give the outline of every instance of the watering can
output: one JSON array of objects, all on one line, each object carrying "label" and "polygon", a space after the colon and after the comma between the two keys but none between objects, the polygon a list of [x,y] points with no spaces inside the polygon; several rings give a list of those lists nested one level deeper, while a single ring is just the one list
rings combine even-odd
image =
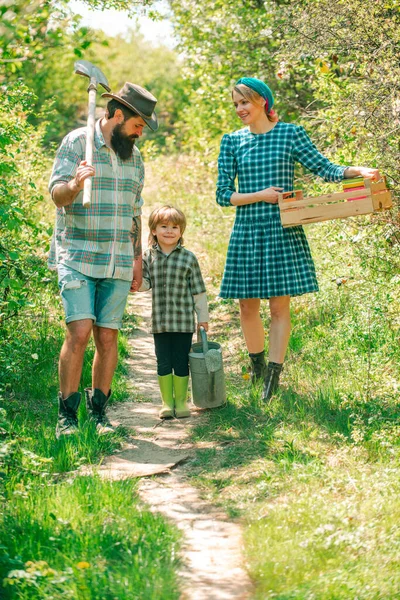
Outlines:
[{"label": "watering can", "polygon": [[200,327],[197,343],[193,343],[189,356],[189,361],[192,385],[192,400],[195,406],[202,408],[212,408],[222,406],[226,401],[226,394],[221,347],[218,343],[208,341],[206,332],[203,327]]}]

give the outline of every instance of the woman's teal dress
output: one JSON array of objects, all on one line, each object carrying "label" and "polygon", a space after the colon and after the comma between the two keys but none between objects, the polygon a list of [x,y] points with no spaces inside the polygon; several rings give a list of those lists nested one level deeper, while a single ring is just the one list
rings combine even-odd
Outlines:
[{"label": "woman's teal dress", "polygon": [[[220,294],[221,298],[266,298],[289,295],[295,296],[318,291],[315,269],[306,237],[302,227],[298,226],[284,229],[281,224],[278,205],[259,202],[252,204],[236,207],[236,217],[230,240]],[[218,166],[217,201],[220,206],[231,206],[230,197],[236,190],[235,181],[237,177],[239,193],[252,193],[272,186],[282,187],[284,192],[293,190],[294,166],[297,161],[327,181],[342,181],[345,168],[332,163],[318,151],[302,127],[279,121],[271,131],[261,134],[252,134],[247,127],[222,137]]]}]

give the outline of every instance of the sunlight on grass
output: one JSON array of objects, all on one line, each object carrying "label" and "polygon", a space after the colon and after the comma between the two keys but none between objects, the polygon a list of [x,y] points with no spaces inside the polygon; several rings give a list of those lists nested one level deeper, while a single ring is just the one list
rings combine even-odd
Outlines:
[{"label": "sunlight on grass", "polygon": [[92,477],[79,477],[56,485],[21,486],[13,491],[13,505],[6,508],[0,526],[0,536],[3,541],[0,550],[0,572],[5,579],[2,597],[26,600],[53,598],[67,598],[104,599],[133,597],[151,600],[155,598],[172,600],[179,597],[175,573],[177,564],[176,551],[177,536],[159,517],[139,507],[135,480],[108,482]]},{"label": "sunlight on grass", "polygon": [[[280,391],[267,406],[260,401],[260,390],[251,388],[247,352],[240,329],[237,301],[217,298],[234,211],[218,208],[215,202],[215,172],[208,169],[197,156],[158,157],[148,165],[145,195],[146,210],[168,203],[183,209],[189,221],[184,244],[198,256],[207,287],[211,316],[209,337],[222,345],[229,402],[223,407],[204,413],[191,430],[191,440],[199,446],[188,474],[205,498],[224,508],[229,516],[245,522],[246,563],[256,586],[255,599],[308,600],[394,600],[400,596],[399,545],[400,418],[399,413],[400,377],[400,291],[394,271],[377,269],[377,257],[370,258],[355,227],[368,227],[368,221],[328,222],[306,228],[318,269],[320,293],[292,299],[292,333]],[[7,365],[6,380],[0,383],[0,395],[6,400],[11,422],[0,419],[0,433],[6,440],[0,460],[0,537],[0,575],[6,578],[6,599],[79,598],[112,600],[133,597],[146,600],[178,598],[175,551],[179,542],[176,532],[139,506],[134,482],[109,483],[78,476],[80,465],[96,464],[119,447],[128,433],[122,429],[100,439],[85,417],[85,406],[80,408],[80,433],[72,439],[57,441],[54,436],[57,407],[57,358],[64,334],[60,309],[54,302],[57,292],[54,281],[48,286],[47,310],[38,315],[35,330],[22,320],[7,349],[0,347],[0,366]],[[129,354],[127,338],[137,323],[135,316],[127,313],[120,342],[120,363],[113,384],[113,400],[129,400],[124,360]],[[90,385],[93,344],[88,346],[81,387]],[[261,309],[266,331],[270,323],[266,301]]]},{"label": "sunlight on grass", "polygon": [[[377,598],[393,599],[400,596],[400,578],[397,567],[399,536],[395,530],[399,512],[397,501],[400,471],[399,399],[400,389],[399,307],[400,291],[392,282],[395,273],[384,273],[376,269],[376,261],[368,261],[355,233],[358,227],[366,227],[368,219],[317,224],[307,228],[318,272],[320,293],[292,299],[292,333],[280,391],[267,406],[260,402],[260,391],[252,390],[248,377],[248,356],[240,330],[237,301],[220,301],[217,296],[234,212],[215,207],[213,186],[206,171],[194,160],[160,165],[160,180],[166,185],[157,201],[175,202],[188,216],[187,246],[197,252],[206,278],[211,311],[210,336],[222,345],[225,364],[228,398],[227,406],[203,414],[201,422],[193,426],[191,439],[199,445],[189,476],[206,498],[223,507],[232,518],[240,516],[249,524],[245,537],[249,571],[257,586],[256,598],[365,600]],[[265,301],[261,309],[266,331],[269,325],[268,307]],[[172,179],[174,184],[174,198],[167,198]],[[183,191],[190,181],[190,194]]]}]

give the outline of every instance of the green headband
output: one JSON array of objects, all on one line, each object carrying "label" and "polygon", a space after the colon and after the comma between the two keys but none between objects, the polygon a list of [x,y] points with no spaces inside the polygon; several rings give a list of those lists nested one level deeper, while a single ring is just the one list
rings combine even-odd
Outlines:
[{"label": "green headband", "polygon": [[272,92],[268,86],[262,81],[256,78],[242,77],[236,83],[236,85],[242,84],[252,89],[256,92],[263,98],[266,100],[267,110],[271,110],[274,104],[274,100]]}]

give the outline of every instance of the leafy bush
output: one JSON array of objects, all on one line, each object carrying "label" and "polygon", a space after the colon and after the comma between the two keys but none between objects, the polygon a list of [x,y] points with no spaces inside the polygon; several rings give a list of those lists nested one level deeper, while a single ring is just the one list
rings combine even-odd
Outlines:
[{"label": "leafy bush", "polygon": [[21,309],[33,305],[33,295],[41,285],[44,277],[48,275],[43,258],[43,251],[47,242],[48,233],[42,223],[38,222],[35,212],[36,205],[44,198],[37,190],[36,182],[40,177],[44,168],[45,160],[40,148],[41,130],[36,130],[26,122],[35,96],[20,82],[5,88],[0,115],[1,124],[0,133],[0,216],[2,223],[0,242],[0,324],[3,325],[18,314]]}]

